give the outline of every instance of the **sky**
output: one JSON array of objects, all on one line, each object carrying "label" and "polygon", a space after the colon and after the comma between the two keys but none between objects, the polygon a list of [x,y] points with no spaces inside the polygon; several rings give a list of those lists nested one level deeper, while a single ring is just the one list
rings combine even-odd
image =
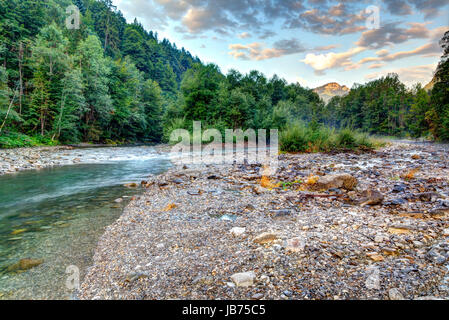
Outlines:
[{"label": "sky", "polygon": [[352,88],[354,83],[362,84],[393,72],[397,73],[402,81],[409,87],[417,83],[427,84],[431,79],[442,53],[439,42],[445,31],[449,31],[449,0],[349,0],[341,1],[319,0],[113,0],[115,5],[130,23],[136,18],[146,29],[158,32],[160,39],[165,38],[176,44],[178,48],[183,47],[206,63],[216,63],[225,75],[231,68],[246,73],[252,70],[262,71],[268,78],[276,74],[291,83],[297,82],[306,87],[314,88],[333,81]]}]

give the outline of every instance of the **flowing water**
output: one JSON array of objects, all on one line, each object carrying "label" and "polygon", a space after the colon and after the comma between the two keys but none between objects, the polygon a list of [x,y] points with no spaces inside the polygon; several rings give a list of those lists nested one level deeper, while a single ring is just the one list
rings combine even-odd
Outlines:
[{"label": "flowing water", "polygon": [[[132,196],[139,193],[140,189],[130,189],[122,186],[126,183],[135,182],[139,183],[151,174],[160,174],[169,168],[170,162],[167,156],[159,153],[150,147],[134,147],[130,148],[104,148],[75,150],[81,156],[82,164],[70,165],[35,171],[27,171],[11,175],[0,176],[0,299],[72,299],[73,290],[65,285],[68,277],[73,274],[73,269],[67,269],[70,265],[79,268],[81,281],[86,272],[87,267],[92,264],[92,257],[98,240],[105,228],[117,219]],[[12,270],[11,266],[25,258],[42,259],[44,263],[25,271]],[[119,198],[125,199],[120,204],[114,201]]]}]

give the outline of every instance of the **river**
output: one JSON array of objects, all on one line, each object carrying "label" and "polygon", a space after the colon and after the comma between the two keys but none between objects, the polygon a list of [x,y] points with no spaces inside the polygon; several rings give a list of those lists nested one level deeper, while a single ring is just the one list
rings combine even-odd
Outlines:
[{"label": "river", "polygon": [[[66,280],[72,273],[66,273],[68,266],[76,266],[80,271],[80,281],[91,264],[94,251],[99,238],[107,226],[111,224],[118,218],[131,197],[142,190],[123,187],[125,183],[135,182],[139,183],[150,175],[157,175],[167,170],[171,164],[167,156],[150,147],[130,147],[128,148],[93,148],[76,150],[82,157],[82,164],[69,165],[0,176],[0,299],[71,299],[77,297],[66,285]],[[27,271],[17,272],[8,271],[8,267],[25,258],[44,259],[42,264]],[[123,202],[114,202],[121,197]]]}]

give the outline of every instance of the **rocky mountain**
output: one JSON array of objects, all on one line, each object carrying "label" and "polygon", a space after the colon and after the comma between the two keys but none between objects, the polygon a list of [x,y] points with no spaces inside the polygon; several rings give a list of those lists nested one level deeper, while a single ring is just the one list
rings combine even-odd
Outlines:
[{"label": "rocky mountain", "polygon": [[431,91],[433,88],[436,82],[436,80],[434,76],[432,79],[424,88],[426,91]]},{"label": "rocky mountain", "polygon": [[342,86],[335,82],[332,82],[327,84],[320,87],[314,89],[313,91],[316,93],[327,103],[331,100],[332,97],[337,96],[343,96],[349,93],[350,89],[348,87],[344,85]]}]

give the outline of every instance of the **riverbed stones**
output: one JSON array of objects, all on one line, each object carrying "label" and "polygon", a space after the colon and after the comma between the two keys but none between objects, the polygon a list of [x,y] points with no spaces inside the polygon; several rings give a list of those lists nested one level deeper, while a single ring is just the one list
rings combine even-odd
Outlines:
[{"label": "riverbed stones", "polygon": [[252,271],[247,272],[237,273],[231,276],[231,279],[236,286],[239,287],[248,287],[253,285],[254,284],[254,280],[256,276],[256,274]]},{"label": "riverbed stones", "polygon": [[[211,166],[191,165],[189,169],[197,171],[196,179],[183,178],[186,182],[180,186],[170,182],[183,172],[178,166],[157,177],[149,177],[149,183],[155,182],[142,196],[129,204],[120,219],[108,228],[98,244],[93,263],[81,286],[80,299],[91,299],[99,295],[102,299],[137,299],[143,296],[152,299],[247,299],[260,292],[264,299],[285,299],[284,290],[292,291],[294,299],[390,299],[389,290],[396,287],[406,297],[434,296],[440,298],[449,298],[449,292],[443,289],[448,255],[447,238],[444,234],[447,224],[445,215],[430,215],[431,211],[442,201],[448,201],[448,184],[447,151],[442,145],[395,143],[369,154],[283,154],[279,160],[279,171],[269,178],[273,185],[283,182],[282,186],[264,190],[257,195],[253,190],[259,186],[263,167],[246,165]],[[357,186],[351,192],[343,188],[307,190],[307,178],[318,173],[328,175],[346,173],[358,180]],[[355,203],[366,189],[376,189],[384,195],[384,202],[374,206],[360,206]],[[408,181],[401,178],[401,173],[412,169],[410,156],[414,153],[421,153],[423,163],[418,178]],[[257,276],[249,287],[239,287],[230,279],[230,275],[252,270]],[[147,272],[151,276],[121,287],[123,276],[137,265],[143,266],[139,272]],[[287,240],[297,237],[306,239],[304,249],[296,252],[287,249]],[[277,233],[279,238],[261,245],[252,241],[263,232]],[[435,202],[420,201],[415,195],[425,192],[437,192],[442,196]],[[236,238],[230,231],[235,227],[246,227],[245,234]],[[386,205],[394,198],[403,198],[408,201],[400,206]],[[212,283],[192,282],[199,275],[213,278]],[[292,213],[282,218],[276,218],[275,211],[291,209]],[[160,212],[169,203],[176,203],[179,207],[169,212]],[[402,192],[392,192],[393,186],[402,184],[407,185]],[[195,196],[187,195],[187,190],[204,190],[203,194]],[[157,181],[170,181],[169,185],[160,190]],[[164,249],[158,249],[155,244],[165,242]],[[211,194],[210,190],[223,190],[218,194]],[[251,204],[255,209],[245,210],[247,204]],[[207,179],[216,174],[220,179]],[[435,151],[435,156],[426,156]]]}]

